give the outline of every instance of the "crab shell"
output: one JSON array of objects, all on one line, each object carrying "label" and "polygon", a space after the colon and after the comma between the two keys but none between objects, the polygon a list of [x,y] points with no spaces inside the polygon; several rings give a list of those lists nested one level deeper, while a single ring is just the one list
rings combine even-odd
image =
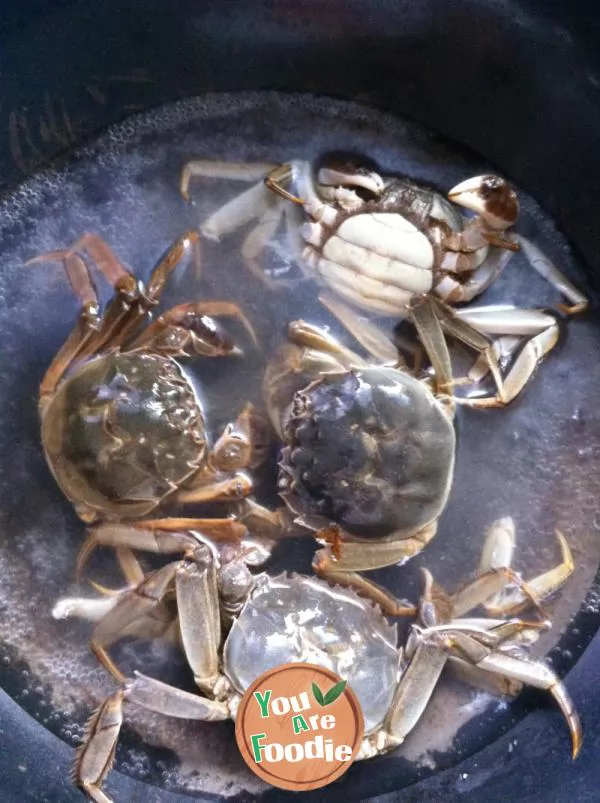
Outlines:
[{"label": "crab shell", "polygon": [[387,183],[384,191],[376,201],[377,208],[383,212],[398,212],[407,216],[417,227],[424,227],[431,220],[444,224],[452,231],[457,232],[463,228],[464,221],[458,209],[444,196],[432,189],[414,184],[406,179],[391,179]]},{"label": "crab shell", "polygon": [[61,489],[78,510],[84,510],[88,519],[94,517],[94,512],[123,519],[143,516],[156,507],[164,497],[175,490],[198,469],[206,455],[207,445],[202,409],[191,382],[173,359],[141,352],[100,356],[85,363],[61,384],[44,415],[42,425],[42,438],[47,460]]},{"label": "crab shell", "polygon": [[365,720],[365,732],[369,733],[381,725],[391,705],[398,679],[401,653],[397,649],[397,628],[386,620],[379,609],[350,589],[329,585],[321,580],[298,575],[272,577],[260,575],[252,592],[231,629],[224,646],[224,671],[236,690],[241,693],[262,673],[279,665],[295,662],[308,662],[327,668],[346,679],[359,699]]},{"label": "crab shell", "polygon": [[367,367],[323,376],[296,394],[284,427],[285,447],[281,453],[279,484],[281,496],[300,522],[315,528],[334,522],[356,540],[399,540],[409,537],[438,518],[446,504],[453,476],[456,440],[452,421],[445,409],[423,383],[405,373],[390,367]]},{"label": "crab shell", "polygon": [[[463,221],[457,210],[436,192],[415,186],[406,181],[394,180],[386,188],[383,194],[375,200],[367,202],[353,212],[340,214],[331,228],[320,227],[316,236],[310,223],[303,233],[309,246],[304,255],[307,262],[320,276],[324,283],[347,300],[375,313],[389,315],[408,306],[415,294],[425,294],[431,292],[437,280],[436,272],[444,257],[438,229],[456,233],[463,228]],[[482,261],[488,248],[482,248],[480,256]]]}]

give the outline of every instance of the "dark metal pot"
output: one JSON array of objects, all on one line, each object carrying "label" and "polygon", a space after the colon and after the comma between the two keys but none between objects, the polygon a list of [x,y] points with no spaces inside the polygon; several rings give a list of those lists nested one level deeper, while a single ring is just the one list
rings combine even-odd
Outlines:
[{"label": "dark metal pot", "polygon": [[[51,158],[125,116],[171,100],[208,91],[273,89],[289,92],[310,92],[362,101],[417,121],[477,151],[535,196],[572,240],[595,275],[600,275],[600,161],[598,154],[600,123],[600,15],[596,6],[584,0],[534,2],[530,0],[431,2],[340,0],[170,0],[79,2],[75,0],[35,0],[27,4],[6,1],[2,8],[0,87],[0,188],[8,189]],[[600,641],[595,637],[568,676],[568,687],[585,718],[586,742],[578,762],[571,762],[553,711],[539,709],[523,718],[512,730],[476,754],[407,788],[387,765],[374,764],[356,776],[354,788],[331,788],[310,796],[312,800],[357,799],[480,801],[485,800],[559,801],[597,799],[600,778],[596,747],[600,734]],[[74,801],[82,798],[67,782],[72,751],[0,692],[0,795],[4,801]],[[119,800],[188,800],[115,774],[111,786]],[[272,792],[265,799],[284,799],[284,793]]]}]

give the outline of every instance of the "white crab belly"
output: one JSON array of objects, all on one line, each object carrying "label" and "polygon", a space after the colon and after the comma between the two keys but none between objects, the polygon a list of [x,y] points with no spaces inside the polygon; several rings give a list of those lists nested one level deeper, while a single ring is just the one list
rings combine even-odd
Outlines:
[{"label": "white crab belly", "polygon": [[434,253],[432,245],[420,230],[401,215],[393,213],[355,215],[343,221],[335,233],[327,239],[318,258],[309,259],[325,283],[354,303],[371,310],[385,314],[402,312],[415,294],[431,292],[433,284]]}]

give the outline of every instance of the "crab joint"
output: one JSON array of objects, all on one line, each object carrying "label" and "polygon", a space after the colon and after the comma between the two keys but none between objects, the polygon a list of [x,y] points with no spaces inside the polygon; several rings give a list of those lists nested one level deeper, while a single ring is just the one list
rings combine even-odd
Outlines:
[{"label": "crab joint", "polygon": [[340,527],[335,524],[330,524],[330,525],[322,529],[316,534],[316,538],[322,541],[330,548],[332,557],[335,561],[339,561],[341,558],[341,552],[343,540]]},{"label": "crab joint", "polygon": [[293,177],[293,167],[289,164],[284,164],[271,171],[264,179],[265,186],[270,190],[281,197],[298,205],[305,206],[305,201],[291,193],[282,186],[282,182],[289,182]]}]

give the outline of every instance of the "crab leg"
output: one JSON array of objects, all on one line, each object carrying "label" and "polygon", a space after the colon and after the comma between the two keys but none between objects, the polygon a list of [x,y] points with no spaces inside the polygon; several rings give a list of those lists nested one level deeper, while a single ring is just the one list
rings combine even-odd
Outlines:
[{"label": "crab leg", "polygon": [[74,328],[52,361],[44,376],[40,386],[39,395],[39,409],[41,417],[50,402],[58,385],[65,373],[95,333],[100,323],[100,311],[96,302],[92,301],[85,304]]},{"label": "crab leg", "polygon": [[[271,198],[277,200],[277,205],[273,208],[267,208],[260,217],[257,224],[246,237],[241,248],[241,254],[246,265],[254,276],[266,285],[271,290],[281,288],[283,283],[277,281],[267,274],[260,263],[259,257],[272,240],[282,219],[283,211],[280,201],[270,194]],[[261,186],[262,192],[266,191],[265,187]]]},{"label": "crab leg", "polygon": [[100,327],[101,319],[97,295],[85,264],[80,256],[73,252],[54,251],[37,257],[28,261],[27,265],[47,261],[62,261],[73,291],[79,300],[82,308],[78,321],[61,348],[54,358],[43,379],[39,390],[40,410],[41,414],[50,400],[60,380],[69,367]]},{"label": "crab leg", "polygon": [[[419,602],[419,620],[423,626],[414,626],[405,649],[406,667],[401,676],[395,696],[381,731],[366,738],[358,758],[365,758],[400,744],[421,718],[445,665],[449,663],[459,678],[496,694],[515,695],[526,684],[550,691],[558,703],[571,731],[574,757],[578,754],[581,742],[581,726],[569,696],[557,677],[546,665],[527,660],[508,651],[512,647],[529,644],[536,640],[538,632],[550,626],[548,622],[529,622],[520,620],[456,619],[458,615],[496,596],[508,581],[517,579],[509,569],[501,565],[506,556],[510,557],[514,544],[512,520],[503,519],[491,526],[486,542],[482,565],[489,569],[453,596],[449,596],[433,579],[429,571],[423,570],[424,590]],[[537,586],[541,595],[556,587],[556,573],[549,572],[551,583],[545,575]],[[535,592],[530,592],[523,583],[520,598],[522,602],[530,595],[536,603]]]},{"label": "crab leg", "polygon": [[194,559],[182,562],[177,569],[176,578],[176,593],[182,643],[188,663],[193,672],[196,684],[203,692],[212,694],[219,677],[219,650],[222,634],[216,568],[210,552],[206,550],[194,554]]},{"label": "crab leg", "polygon": [[126,524],[115,524],[105,523],[89,529],[87,537],[78,555],[76,567],[78,577],[96,546],[117,547],[125,547],[164,555],[182,553],[203,543],[203,537],[213,541],[239,541],[246,533],[246,526],[232,518],[212,519],[176,518],[165,518],[152,520],[142,520]]},{"label": "crab leg", "polygon": [[172,563],[152,573],[138,587],[121,593],[117,602],[96,625],[92,633],[90,648],[105,668],[120,682],[124,682],[124,677],[107,653],[107,647],[124,636],[132,625],[141,619],[146,619],[159,607],[167,593],[172,586],[178,567],[179,563]]},{"label": "crab leg", "polygon": [[[460,319],[469,321],[477,330],[491,334],[501,334],[518,337],[523,346],[503,380],[503,394],[488,398],[459,399],[460,403],[480,407],[495,407],[504,406],[517,396],[529,381],[545,355],[549,353],[557,344],[559,336],[559,326],[555,317],[541,310],[495,309],[478,308],[477,310],[459,311]],[[479,370],[477,362],[468,376],[479,379],[486,374]]]},{"label": "crab leg", "polygon": [[295,320],[288,325],[288,337],[294,343],[314,350],[318,353],[329,354],[338,358],[344,362],[338,367],[362,367],[367,365],[364,359],[354,352],[344,346],[326,331],[302,320]]},{"label": "crab leg", "polygon": [[[389,541],[376,543],[351,541],[347,540],[343,532],[334,526],[318,531],[314,538],[325,541],[326,546],[316,552],[314,566],[321,574],[329,571],[342,572],[364,571],[393,565],[407,560],[420,552],[435,535],[438,522],[434,522],[416,533],[412,537],[394,541],[392,533]],[[337,538],[333,533],[337,529],[338,533]]]},{"label": "crab leg", "polygon": [[[480,564],[481,572],[510,566],[515,544],[515,528],[511,518],[506,517],[492,524],[486,536]],[[568,543],[562,534],[557,529],[555,533],[561,550],[561,562],[550,570],[528,581],[524,584],[530,593],[539,599],[544,599],[557,591],[567,581],[574,571],[574,563]],[[509,592],[502,588],[499,593],[480,601],[492,616],[514,615],[530,604],[530,598],[519,584],[515,589]]]},{"label": "crab leg", "polygon": [[114,288],[120,284],[130,284],[133,277],[131,273],[125,269],[108,245],[96,234],[88,232],[83,235],[68,249],[60,249],[40,255],[26,262],[27,265],[50,261],[62,261],[75,294],[83,300],[84,295],[94,292],[87,268],[79,253],[87,253],[109,284]]},{"label": "crab leg", "polygon": [[315,538],[326,544],[314,554],[312,566],[316,574],[341,585],[355,588],[359,593],[372,599],[389,615],[398,616],[411,615],[415,614],[415,607],[404,601],[400,601],[357,573],[363,571],[389,566],[406,560],[419,552],[436,533],[436,522],[420,530],[414,537],[395,542],[363,543],[345,540],[340,529],[334,525],[315,533]]},{"label": "crab leg", "polygon": [[[98,623],[106,617],[127,595],[132,596],[136,589],[126,588],[119,591],[110,591],[94,583],[94,588],[107,595],[99,598],[85,598],[69,597],[58,600],[52,611],[53,618],[58,619],[78,618],[94,623]],[[131,637],[148,640],[161,637],[171,640],[174,634],[172,630],[176,620],[167,607],[158,602],[155,608],[151,607],[147,614],[140,614],[139,618],[134,618],[116,638]]]},{"label": "crab leg", "polygon": [[[484,572],[460,590],[452,597],[453,607],[453,615],[460,616],[501,593],[509,583],[517,583],[521,589],[524,585],[527,591],[521,592],[520,598],[524,603],[539,606],[539,600],[536,594],[529,588],[528,584],[521,583],[515,573],[509,567],[499,567]],[[497,610],[493,610],[495,615],[500,615]]]},{"label": "crab leg", "polygon": [[[492,617],[513,616],[532,604],[543,614],[541,601],[557,591],[568,579],[574,571],[574,565],[570,549],[566,540],[562,534],[556,531],[562,555],[561,563],[544,573],[526,582],[521,579],[510,567],[515,542],[514,525],[511,518],[507,517],[493,523],[488,530],[481,559],[479,576],[462,588],[452,596],[452,616],[460,616],[481,604]],[[510,591],[505,590],[507,585],[514,586]]]},{"label": "crab leg", "polygon": [[229,472],[248,467],[252,459],[253,442],[252,441],[254,416],[254,408],[252,404],[248,403],[234,422],[227,425],[212,449],[210,461],[213,466],[220,470]]},{"label": "crab leg", "polygon": [[114,762],[116,747],[123,720],[122,715],[124,691],[120,690],[106,699],[90,719],[87,724],[83,743],[77,752],[75,763],[73,769],[73,781],[96,803],[112,803],[111,799],[101,791],[101,787]]},{"label": "crab leg", "polygon": [[142,582],[145,576],[142,567],[131,549],[123,547],[116,547],[115,552],[123,575],[128,585],[135,586]]},{"label": "crab leg", "polygon": [[[102,317],[101,325],[96,335],[86,346],[85,351],[77,356],[82,357],[97,353],[107,347],[115,347],[124,344],[147,317],[150,311],[158,302],[170,275],[181,261],[185,253],[193,248],[198,239],[197,232],[189,231],[172,244],[153,270],[145,290],[142,290],[134,275],[122,268],[114,256],[111,257],[114,263],[104,256],[105,251],[112,253],[100,239],[94,236],[92,251],[86,241],[86,250],[97,263],[100,270],[115,288],[116,294],[107,307]],[[108,270],[107,265],[112,265],[115,271],[114,276],[120,276],[115,282]]]},{"label": "crab leg", "polygon": [[420,340],[432,364],[435,374],[435,381],[437,393],[452,395],[453,378],[451,361],[446,340],[442,328],[442,323],[433,297],[429,295],[422,295],[415,298],[410,307],[409,317],[416,329]]},{"label": "crab leg", "polygon": [[399,356],[398,350],[390,337],[386,335],[365,316],[360,315],[342,302],[327,293],[320,293],[319,300],[326,308],[346,328],[371,356],[382,363],[398,364]]},{"label": "crab leg", "polygon": [[[253,490],[253,482],[250,476],[240,469],[250,468],[262,464],[266,458],[266,445],[261,443],[261,425],[266,428],[260,417],[256,415],[252,404],[248,404],[234,422],[227,425],[211,451],[207,466],[201,470],[187,483],[187,487],[180,489],[174,496],[180,502],[236,501],[246,498]],[[222,478],[222,472],[230,475]],[[258,505],[254,512],[258,514]],[[267,514],[267,520],[272,516]]]},{"label": "crab leg", "polygon": [[[141,322],[149,310],[158,300],[168,276],[180,260],[186,248],[197,239],[198,235],[192,231],[175,242],[154,270],[146,294],[140,294],[138,283],[134,276],[124,268],[106,243],[99,236],[87,233],[68,249],[53,251],[30,260],[27,265],[47,261],[62,261],[74,293],[81,300],[82,310],[78,322],[50,366],[42,382],[40,392],[40,403],[42,410],[64,374],[75,359],[81,359],[97,352],[109,344],[113,346],[120,345]],[[79,252],[88,253],[104,277],[113,287],[116,294],[104,314],[100,315],[97,298],[88,269]]]},{"label": "crab leg", "polygon": [[343,587],[348,587],[353,589],[361,595],[371,600],[379,606],[384,614],[388,616],[414,616],[417,611],[416,607],[406,600],[399,600],[391,594],[373,582],[356,573],[328,571],[321,571],[318,566],[313,563],[313,568],[317,575],[324,577],[327,581]]},{"label": "crab leg", "polygon": [[[435,314],[438,318],[440,327],[448,334],[478,352],[485,361],[497,387],[498,393],[495,398],[502,404],[506,403],[506,392],[504,386],[505,381],[502,377],[498,363],[495,355],[492,341],[474,326],[457,315],[456,311],[440,300],[431,295],[427,296],[428,304],[435,309]],[[483,402],[488,400],[473,400],[477,402]],[[432,355],[427,351],[431,360]]]},{"label": "crab leg", "polygon": [[450,656],[447,662],[446,667],[456,680],[477,688],[492,695],[502,697],[516,697],[523,691],[524,683],[520,680],[491,673],[469,663],[455,656]]},{"label": "crab leg", "polygon": [[264,163],[251,164],[227,163],[196,160],[185,165],[181,179],[181,191],[184,198],[189,201],[189,182],[194,177],[202,177],[259,182],[220,208],[202,223],[200,230],[202,236],[214,241],[256,220],[257,222],[245,238],[241,248],[242,257],[249,270],[270,289],[278,289],[282,284],[266,274],[260,263],[260,256],[267,246],[274,245],[271,241],[283,217],[286,216],[288,245],[292,256],[296,259],[300,256],[304,244],[298,233],[300,220],[294,220],[294,224],[290,225],[289,205],[266,187],[263,179],[278,166]]},{"label": "crab leg", "polygon": [[240,354],[239,350],[228,335],[211,316],[223,316],[235,318],[242,324],[258,349],[258,342],[256,334],[251,324],[237,305],[226,301],[198,301],[184,303],[174,307],[164,313],[138,336],[132,343],[128,344],[128,350],[143,347],[166,354],[192,356],[198,355],[216,357]]},{"label": "crab leg", "polygon": [[270,541],[277,539],[284,534],[287,528],[288,518],[288,509],[284,507],[274,510],[270,510],[251,499],[247,498],[239,505],[238,512],[239,518],[253,535],[253,536]]},{"label": "crab leg", "polygon": [[488,289],[506,267],[514,255],[513,251],[506,249],[494,249],[476,269],[459,281],[451,274],[444,275],[435,285],[435,292],[448,303],[452,304],[468,302]]},{"label": "crab leg", "polygon": [[111,799],[102,791],[101,787],[113,764],[119,736],[123,721],[123,703],[128,702],[165,715],[189,720],[216,721],[228,719],[230,715],[227,706],[217,701],[206,699],[153,679],[136,672],[133,680],[126,681],[125,686],[106,699],[90,719],[87,725],[83,743],[78,750],[73,770],[73,781],[96,803],[112,803]]},{"label": "crab leg", "polygon": [[[510,569],[501,567],[481,574],[453,595],[449,595],[434,579],[430,571],[425,568],[420,569],[423,579],[424,589],[419,601],[419,622],[429,630],[442,631],[447,628],[469,630],[475,628],[482,633],[489,633],[489,645],[496,646],[509,639],[516,640],[521,644],[528,644],[538,639],[539,631],[548,629],[550,623],[546,620],[533,622],[516,619],[507,620],[500,618],[456,618],[483,603],[499,589],[504,588],[508,582],[515,582],[524,587],[523,595],[531,604],[538,605],[538,600],[534,595],[514,574]],[[483,640],[488,637],[482,635]]]},{"label": "crab leg", "polygon": [[237,163],[194,159],[185,164],[182,171],[180,182],[180,191],[185,200],[190,201],[189,186],[192,179],[201,177],[228,180],[253,181],[260,181],[262,187],[265,177],[279,165],[271,163]]},{"label": "crab leg", "polygon": [[229,708],[222,702],[205,698],[193,693],[187,692],[144,675],[138,672],[134,672],[134,679],[127,681],[125,689],[125,700],[160,714],[177,718],[201,721],[221,721],[230,718]]},{"label": "crab leg", "polygon": [[582,740],[581,724],[571,698],[556,674],[546,665],[492,649],[482,643],[478,633],[474,630],[471,634],[455,631],[446,633],[441,639],[434,634],[425,635],[426,639],[436,640],[442,648],[452,652],[475,666],[488,672],[497,673],[526,684],[550,692],[555,699],[568,724],[572,739],[572,753],[574,759],[579,752]]},{"label": "crab leg", "polygon": [[253,491],[253,482],[245,472],[236,472],[233,476],[220,480],[193,485],[189,488],[177,491],[175,498],[181,503],[204,503],[214,501],[228,501],[241,499]]},{"label": "crab leg", "polygon": [[68,597],[60,599],[54,606],[52,610],[52,615],[54,619],[63,619],[76,618],[95,623],[102,619],[118,604],[120,596],[128,592],[128,588],[99,598],[84,598]]},{"label": "crab leg", "polygon": [[399,743],[415,726],[421,717],[427,705],[436,686],[447,660],[447,655],[436,649],[432,649],[426,643],[420,643],[417,648],[407,668],[404,672],[384,724],[384,728],[391,737]]},{"label": "crab leg", "polygon": [[412,731],[422,716],[436,687],[449,656],[437,647],[421,642],[417,647],[411,659],[403,672],[395,694],[381,730],[365,738],[358,755],[359,759],[368,758],[402,743],[407,735]]},{"label": "crab leg", "polygon": [[[492,344],[493,352],[498,363],[507,363],[513,356],[516,351],[522,344],[523,338],[516,336],[503,336],[494,338]],[[489,368],[485,359],[481,355],[469,370],[464,384],[470,383],[475,385],[481,382],[489,372]]]},{"label": "crab leg", "polygon": [[[265,186],[277,196],[298,205],[304,206],[306,202],[302,199],[288,191],[283,185],[288,184],[297,178],[297,169],[301,163],[289,163],[277,166],[265,177],[264,182]],[[302,172],[307,176],[310,170],[310,165],[307,164]],[[316,195],[314,192],[310,195]]]},{"label": "crab leg", "polygon": [[521,235],[517,235],[516,238],[529,262],[534,269],[554,287],[571,302],[571,306],[559,305],[559,309],[569,315],[577,314],[584,311],[588,307],[589,301],[558,269],[549,259],[540,248]]},{"label": "crab leg", "polygon": [[74,616],[98,620],[91,637],[91,649],[108,671],[120,682],[124,682],[124,677],[111,660],[106,651],[107,647],[126,635],[137,635],[141,630],[144,637],[161,635],[172,620],[161,603],[175,585],[181,637],[185,653],[199,687],[211,693],[219,676],[218,650],[221,640],[221,622],[215,564],[209,548],[204,545],[194,548],[190,559],[169,564],[147,576],[137,587],[119,592],[107,600],[62,599],[56,605],[53,614],[58,618]]}]

